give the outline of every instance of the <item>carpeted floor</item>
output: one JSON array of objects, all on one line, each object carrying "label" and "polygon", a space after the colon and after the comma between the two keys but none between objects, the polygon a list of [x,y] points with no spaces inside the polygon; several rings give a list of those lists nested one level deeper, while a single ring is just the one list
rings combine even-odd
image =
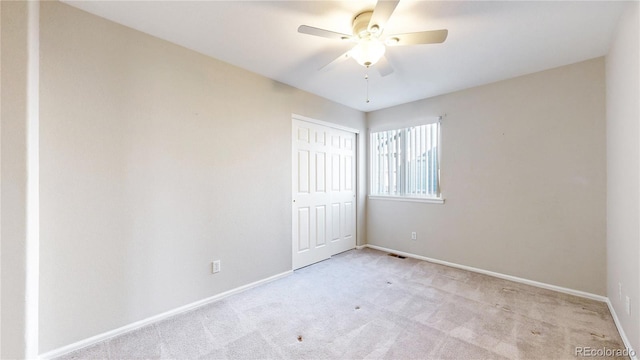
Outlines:
[{"label": "carpeted floor", "polygon": [[576,347],[599,349],[623,349],[624,346],[605,303],[581,298],[409,258],[401,259],[376,250],[364,249],[345,252],[325,261],[296,271],[290,276],[230,297],[218,302],[67,355],[65,359],[350,359],[376,358],[399,359],[576,359]]}]

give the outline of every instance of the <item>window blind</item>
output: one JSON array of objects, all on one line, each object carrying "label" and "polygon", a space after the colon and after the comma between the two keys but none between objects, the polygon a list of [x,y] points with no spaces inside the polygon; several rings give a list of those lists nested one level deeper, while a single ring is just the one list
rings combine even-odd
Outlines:
[{"label": "window blind", "polygon": [[370,133],[370,177],[371,181],[370,188],[371,195],[379,195],[436,198],[440,197],[439,178],[439,153],[440,123],[435,123],[392,130]]}]

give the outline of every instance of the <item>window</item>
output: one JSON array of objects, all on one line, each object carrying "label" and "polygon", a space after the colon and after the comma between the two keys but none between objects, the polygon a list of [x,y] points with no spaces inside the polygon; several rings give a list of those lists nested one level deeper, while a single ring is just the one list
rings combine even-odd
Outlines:
[{"label": "window", "polygon": [[395,130],[370,133],[370,163],[371,196],[382,196],[431,199],[440,199],[439,176],[439,153],[440,123],[435,123]]}]

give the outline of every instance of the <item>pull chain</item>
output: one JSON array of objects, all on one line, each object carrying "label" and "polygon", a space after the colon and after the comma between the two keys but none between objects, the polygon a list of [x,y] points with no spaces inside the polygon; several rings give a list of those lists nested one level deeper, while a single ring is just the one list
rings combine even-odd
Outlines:
[{"label": "pull chain", "polygon": [[366,103],[370,103],[369,94],[369,78],[368,74],[369,66],[367,66],[367,69],[365,74],[366,86]]}]

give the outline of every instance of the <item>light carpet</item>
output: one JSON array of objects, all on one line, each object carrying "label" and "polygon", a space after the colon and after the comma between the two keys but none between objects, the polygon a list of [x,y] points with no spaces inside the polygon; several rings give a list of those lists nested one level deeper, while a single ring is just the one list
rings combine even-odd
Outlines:
[{"label": "light carpet", "polygon": [[624,349],[623,343],[605,303],[569,295],[410,258],[403,259],[370,249],[346,251],[325,261],[297,270],[290,276],[267,284],[67,355],[62,359],[409,359],[576,359],[576,347],[598,349]]}]

